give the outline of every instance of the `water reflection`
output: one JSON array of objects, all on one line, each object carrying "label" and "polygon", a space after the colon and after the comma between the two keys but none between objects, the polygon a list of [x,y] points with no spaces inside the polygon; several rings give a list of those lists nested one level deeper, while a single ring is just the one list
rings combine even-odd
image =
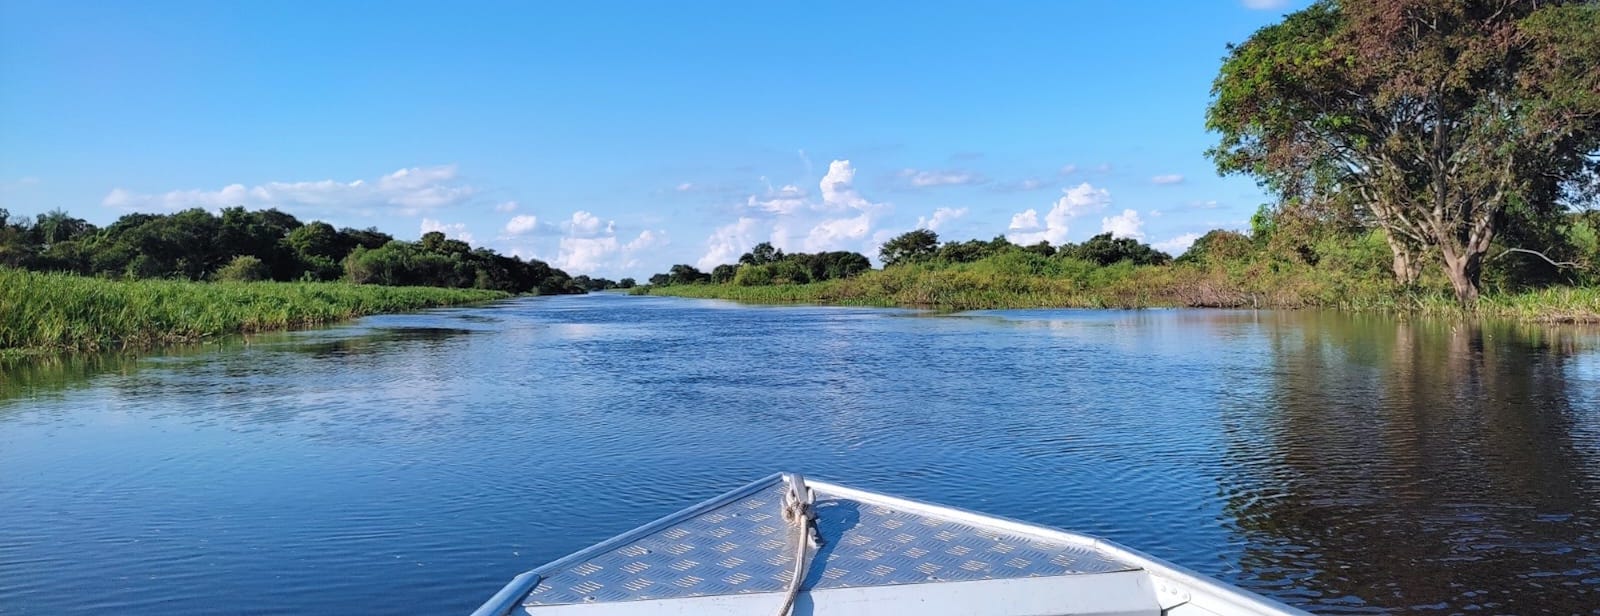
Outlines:
[{"label": "water reflection", "polygon": [[1586,471],[1599,465],[1595,441],[1575,439],[1577,425],[1600,421],[1600,408],[1574,406],[1566,363],[1593,353],[1593,339],[1572,330],[1324,317],[1314,327],[1294,326],[1272,337],[1273,389],[1264,406],[1241,405],[1230,420],[1229,462],[1237,474],[1225,485],[1228,507],[1246,538],[1241,568],[1265,585],[1299,595],[1322,611],[1374,611],[1383,606],[1418,609],[1474,607],[1498,612],[1568,614],[1592,611],[1600,592],[1600,509],[1595,500],[1600,488]]},{"label": "water reflection", "polygon": [[343,327],[261,336],[143,356],[75,356],[0,365],[0,612],[204,613],[244,595],[258,612],[364,611],[379,603],[417,612],[465,612],[515,573],[775,470],[792,469],[844,482],[1100,535],[1319,612],[1411,610],[1572,613],[1592,612],[1600,582],[1600,333],[1590,329],[1458,324],[1357,315],[1228,311],[1003,311],[950,315],[873,309],[737,306],[729,303],[603,296],[521,299],[486,307],[369,318]]}]

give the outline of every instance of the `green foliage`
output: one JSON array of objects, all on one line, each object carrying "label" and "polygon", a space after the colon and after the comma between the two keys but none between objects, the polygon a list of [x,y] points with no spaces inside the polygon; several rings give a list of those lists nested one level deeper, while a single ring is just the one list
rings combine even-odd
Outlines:
[{"label": "green foliage", "polygon": [[1073,258],[1105,265],[1109,265],[1123,261],[1127,261],[1137,265],[1158,265],[1170,262],[1170,256],[1134,239],[1128,238],[1114,238],[1111,233],[1101,233],[1080,244],[1071,244],[1061,247],[1055,255],[1059,258]]},{"label": "green foliage", "polygon": [[879,258],[885,267],[920,262],[930,259],[936,254],[939,244],[939,239],[936,233],[927,229],[917,229],[891,239],[880,247]]},{"label": "green foliage", "polygon": [[333,283],[238,282],[210,283],[163,280],[119,281],[56,273],[43,273],[0,267],[0,349],[73,350],[99,350],[136,347],[173,342],[192,342],[223,335],[294,328],[331,323],[369,314],[484,301],[505,297],[504,293],[482,290],[361,286]]},{"label": "green foliage", "polygon": [[[1252,239],[1236,232],[1218,229],[1211,231],[1197,239],[1184,254],[1177,259],[1178,263],[1213,263],[1239,260],[1248,257],[1255,249],[1255,243]],[[1257,237],[1270,237],[1269,233]],[[1256,217],[1263,217],[1259,212]]]},{"label": "green foliage", "polygon": [[270,270],[260,259],[249,255],[240,255],[218,270],[215,275],[215,279],[219,281],[238,282],[252,282],[270,279]]},{"label": "green foliage", "polygon": [[[1424,259],[1438,262],[1464,306],[1475,301],[1486,272],[1490,283],[1502,286],[1549,283],[1563,275],[1530,261],[1490,263],[1492,250],[1557,238],[1552,225],[1565,215],[1564,197],[1586,194],[1590,200],[1600,171],[1600,63],[1600,3],[1580,0],[1505,3],[1486,0],[1322,0],[1254,33],[1244,44],[1231,48],[1213,88],[1206,126],[1221,136],[1209,154],[1222,172],[1252,174],[1287,206],[1352,218],[1384,231],[1395,278],[1409,285]],[[1260,215],[1252,224],[1262,239],[1274,232]]]},{"label": "green foliage", "polygon": [[753,247],[750,252],[746,253],[740,257],[738,263],[741,265],[761,265],[778,261],[785,258],[783,251],[776,248],[769,242],[762,242]]},{"label": "green foliage", "polygon": [[232,206],[215,215],[198,208],[167,215],[137,213],[125,215],[103,230],[59,211],[38,215],[34,221],[15,220],[6,212],[0,225],[0,266],[83,274],[112,278],[291,280],[346,280],[383,285],[470,287],[521,293],[575,293],[585,291],[565,273],[538,261],[505,257],[432,232],[416,243],[400,242],[376,230],[335,229],[322,221],[303,224],[291,215],[275,210],[250,211]]},{"label": "green foliage", "polygon": [[685,264],[675,265],[668,273],[651,276],[650,284],[657,286],[705,283],[751,286],[778,284],[797,284],[850,277],[871,269],[871,264],[866,257],[858,253],[843,251],[786,254],[763,241],[741,257],[739,265],[725,264],[716,266],[709,275]]}]

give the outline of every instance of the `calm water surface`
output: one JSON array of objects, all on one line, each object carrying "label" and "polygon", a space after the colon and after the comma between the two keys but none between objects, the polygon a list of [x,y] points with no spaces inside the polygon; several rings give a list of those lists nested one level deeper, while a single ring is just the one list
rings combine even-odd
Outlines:
[{"label": "calm water surface", "polygon": [[716,302],[602,295],[517,300],[488,307],[370,318],[355,324],[141,358],[96,357],[9,365],[0,374],[0,613],[466,613],[517,573],[776,470],[791,469],[845,483],[1095,534],[1318,612],[1585,614],[1600,608],[1600,333],[1582,329],[1480,327],[1331,314],[1182,311],[1010,311],[941,316],[891,310],[739,306]]}]

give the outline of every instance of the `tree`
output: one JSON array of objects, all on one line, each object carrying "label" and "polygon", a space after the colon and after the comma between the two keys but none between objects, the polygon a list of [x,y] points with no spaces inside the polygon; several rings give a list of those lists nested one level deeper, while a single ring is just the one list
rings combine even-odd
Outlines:
[{"label": "tree", "polygon": [[635,279],[628,277],[624,277],[618,281],[617,287],[623,289],[631,289],[637,286]]},{"label": "tree", "polygon": [[724,264],[714,267],[710,275],[710,281],[717,284],[721,284],[731,282],[739,266],[728,264]]},{"label": "tree", "polygon": [[880,247],[879,256],[885,267],[906,263],[912,263],[926,260],[933,257],[939,247],[938,235],[930,229],[916,229],[891,239]]},{"label": "tree", "polygon": [[1206,125],[1222,137],[1209,153],[1222,173],[1248,173],[1295,207],[1357,211],[1386,233],[1394,259],[1393,270],[1402,284],[1415,281],[1422,259],[1438,259],[1463,306],[1475,304],[1490,243],[1507,227],[1560,214],[1563,199],[1579,195],[1600,171],[1600,3],[1578,1],[1478,0],[1322,0],[1256,33],[1229,53],[1215,83]]},{"label": "tree", "polygon": [[1147,245],[1130,238],[1115,238],[1108,232],[1093,236],[1082,244],[1062,246],[1057,252],[1057,256],[1093,262],[1103,266],[1125,261],[1129,261],[1136,265],[1163,265],[1172,261],[1169,256]]},{"label": "tree", "polygon": [[710,276],[687,264],[677,264],[669,268],[668,276],[671,284],[692,284],[710,281]]},{"label": "tree", "polygon": [[260,259],[249,255],[241,255],[236,257],[216,272],[215,278],[220,281],[244,282],[266,280],[270,278],[271,271]]},{"label": "tree", "polygon": [[782,260],[786,257],[782,250],[776,248],[769,242],[761,242],[739,258],[739,263],[743,265],[761,265]]}]

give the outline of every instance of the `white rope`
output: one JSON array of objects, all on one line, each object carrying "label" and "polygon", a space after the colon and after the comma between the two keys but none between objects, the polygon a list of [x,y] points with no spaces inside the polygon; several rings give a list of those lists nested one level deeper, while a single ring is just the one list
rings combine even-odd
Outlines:
[{"label": "white rope", "polygon": [[795,546],[794,565],[784,601],[776,616],[789,616],[805,575],[808,547],[820,547],[821,542],[816,527],[816,515],[814,507],[814,493],[805,484],[802,476],[798,474],[791,474],[786,477],[788,485],[782,506],[782,517],[792,528],[791,536]]}]

